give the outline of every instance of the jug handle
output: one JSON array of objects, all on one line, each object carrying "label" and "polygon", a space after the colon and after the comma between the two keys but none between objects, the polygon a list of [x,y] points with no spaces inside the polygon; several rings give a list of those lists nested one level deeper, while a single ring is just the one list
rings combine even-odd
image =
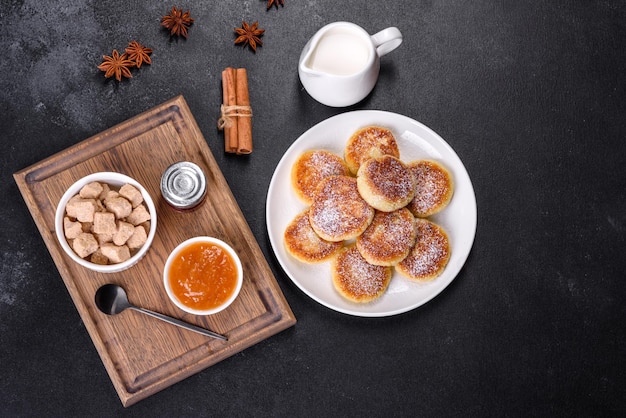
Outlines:
[{"label": "jug handle", "polygon": [[392,51],[398,47],[402,42],[402,35],[398,28],[394,27],[389,27],[371,36],[372,41],[376,49],[378,55],[381,57]]}]

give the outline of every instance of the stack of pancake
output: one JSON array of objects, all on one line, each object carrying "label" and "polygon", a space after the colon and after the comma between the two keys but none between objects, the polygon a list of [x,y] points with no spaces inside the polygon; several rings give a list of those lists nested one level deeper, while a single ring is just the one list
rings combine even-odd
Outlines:
[{"label": "stack of pancake", "polygon": [[308,207],[291,221],[283,234],[287,252],[304,263],[331,262],[332,280],[335,289],[348,300],[359,303],[371,302],[384,294],[391,280],[394,269],[410,280],[421,282],[433,280],[443,271],[450,257],[450,244],[445,230],[427,218],[439,212],[447,206],[453,195],[453,180],[450,173],[441,163],[431,160],[417,160],[406,163],[401,160],[397,142],[391,130],[378,126],[368,126],[354,132],[347,142],[343,158],[327,150],[309,150],[300,155],[292,167],[291,180],[294,192]]}]

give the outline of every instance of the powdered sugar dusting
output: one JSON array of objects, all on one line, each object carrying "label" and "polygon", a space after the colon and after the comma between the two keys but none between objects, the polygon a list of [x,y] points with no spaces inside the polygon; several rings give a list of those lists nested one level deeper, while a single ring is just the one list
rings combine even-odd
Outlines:
[{"label": "powdered sugar dusting", "polygon": [[308,209],[296,216],[292,222],[287,227],[284,235],[286,248],[293,256],[305,262],[314,263],[324,261],[336,253],[343,245],[341,242],[331,242],[321,239],[310,226]]},{"label": "powdered sugar dusting", "polygon": [[328,151],[322,150],[312,151],[306,167],[315,172],[321,179],[333,175],[347,175],[346,165],[340,157]]},{"label": "powdered sugar dusting", "polygon": [[449,173],[440,165],[431,161],[425,160],[415,161],[409,164],[409,169],[412,172],[416,182],[414,199],[409,203],[409,209],[417,216],[423,217],[432,215],[445,207],[449,201],[452,193],[452,180]]},{"label": "powdered sugar dusting", "polygon": [[368,302],[380,296],[386,289],[390,282],[392,271],[390,267],[376,266],[369,263],[363,258],[355,246],[351,245],[342,251],[336,258],[333,264],[333,282],[338,291],[353,301],[362,302]]},{"label": "powdered sugar dusting", "polygon": [[450,257],[450,248],[448,239],[444,230],[439,226],[429,221],[422,219],[416,220],[417,230],[417,237],[416,242],[410,253],[403,261],[398,264],[397,269],[402,273],[410,278],[417,280],[430,280],[438,276],[444,269]]},{"label": "powdered sugar dusting", "polygon": [[372,221],[374,214],[374,209],[365,202],[358,192],[355,179],[347,176],[331,176],[321,182],[310,210],[309,219],[312,227],[317,234],[328,240],[335,241],[354,238],[362,233]]},{"label": "powdered sugar dusting", "polygon": [[392,212],[383,212],[377,211],[372,222],[362,235],[357,238],[357,247],[363,256],[371,263],[381,265],[390,265],[395,264],[403,259],[407,256],[415,241],[416,235],[415,221],[413,216],[408,209],[403,208]]},{"label": "powdered sugar dusting", "polygon": [[297,193],[301,196],[306,203],[311,203],[314,197],[317,188],[320,182],[326,178],[335,175],[348,175],[349,171],[343,159],[335,154],[325,150],[313,150],[303,153],[293,165],[292,173],[293,183]]},{"label": "powdered sugar dusting", "polygon": [[388,156],[368,160],[359,171],[359,176],[364,176],[371,192],[391,202],[406,200],[409,196],[413,198],[415,182],[412,174],[406,165],[396,158]]},{"label": "powdered sugar dusting", "polygon": [[368,126],[354,133],[348,141],[345,151],[346,162],[355,175],[359,167],[363,162],[373,157],[379,157],[383,155],[390,155],[399,158],[399,147],[392,132],[388,129],[376,126]]}]

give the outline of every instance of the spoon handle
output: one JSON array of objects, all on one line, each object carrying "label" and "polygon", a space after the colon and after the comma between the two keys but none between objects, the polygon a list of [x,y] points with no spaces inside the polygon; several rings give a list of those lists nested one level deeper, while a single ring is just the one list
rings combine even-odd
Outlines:
[{"label": "spoon handle", "polygon": [[144,308],[133,306],[130,308],[135,310],[164,321],[178,326],[186,329],[192,331],[199,333],[203,335],[227,341],[228,339],[227,337],[194,325],[188,323],[178,319],[156,312]]}]

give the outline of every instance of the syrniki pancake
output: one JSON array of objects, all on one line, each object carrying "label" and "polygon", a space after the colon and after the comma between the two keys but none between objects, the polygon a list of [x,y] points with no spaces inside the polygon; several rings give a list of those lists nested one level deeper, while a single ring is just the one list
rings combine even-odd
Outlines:
[{"label": "syrniki pancake", "polygon": [[341,157],[327,150],[309,150],[300,155],[292,167],[291,174],[291,182],[297,196],[305,203],[310,205],[312,203],[314,194],[318,185],[323,179],[332,175],[349,175],[350,173],[347,165]]},{"label": "syrniki pancake", "polygon": [[393,268],[384,266],[376,266],[369,263],[364,259],[354,244],[343,248],[334,259],[331,266],[333,284],[335,288],[342,296],[351,301],[359,303],[365,303],[370,302],[380,297],[386,291],[392,276]]},{"label": "syrniki pancake", "polygon": [[427,217],[435,214],[439,212],[448,205],[452,197],[454,188],[453,179],[449,171],[437,162],[429,160],[417,160],[407,164],[415,179],[416,183],[414,197],[407,207],[417,217]]},{"label": "syrniki pancake", "polygon": [[372,222],[364,232],[363,234],[357,237],[356,244],[359,251],[364,258],[371,264],[385,266],[392,266],[403,260],[409,253],[415,242],[416,234],[415,218],[408,209],[402,208],[392,212],[385,212],[377,211]]},{"label": "syrniki pancake", "polygon": [[395,210],[405,206],[413,199],[415,192],[415,180],[409,168],[400,160],[392,156],[382,156],[367,160],[361,164],[357,174],[357,181],[358,189],[363,199],[376,209],[387,212]]},{"label": "syrniki pancake", "polygon": [[425,219],[416,218],[417,236],[415,244],[407,257],[395,266],[396,270],[410,279],[421,282],[433,280],[442,273],[450,258],[450,247],[448,237],[442,227]]},{"label": "syrniki pancake", "polygon": [[362,198],[357,189],[356,179],[348,176],[332,176],[323,180],[319,185],[309,212],[309,218],[311,226],[316,233],[322,238],[329,241],[341,241],[355,238],[363,232],[371,222],[374,216],[374,209]]},{"label": "syrniki pancake", "polygon": [[300,261],[307,263],[319,263],[327,260],[337,253],[343,246],[343,242],[331,242],[321,239],[310,226],[309,219],[308,209],[296,215],[287,227],[284,234],[285,247],[288,253]]},{"label": "syrniki pancake", "polygon": [[378,157],[384,155],[390,155],[399,158],[400,154],[397,142],[392,132],[388,129],[377,126],[368,126],[358,130],[349,138],[344,151],[344,158],[351,172],[356,174],[361,164],[365,161],[373,157]]}]

